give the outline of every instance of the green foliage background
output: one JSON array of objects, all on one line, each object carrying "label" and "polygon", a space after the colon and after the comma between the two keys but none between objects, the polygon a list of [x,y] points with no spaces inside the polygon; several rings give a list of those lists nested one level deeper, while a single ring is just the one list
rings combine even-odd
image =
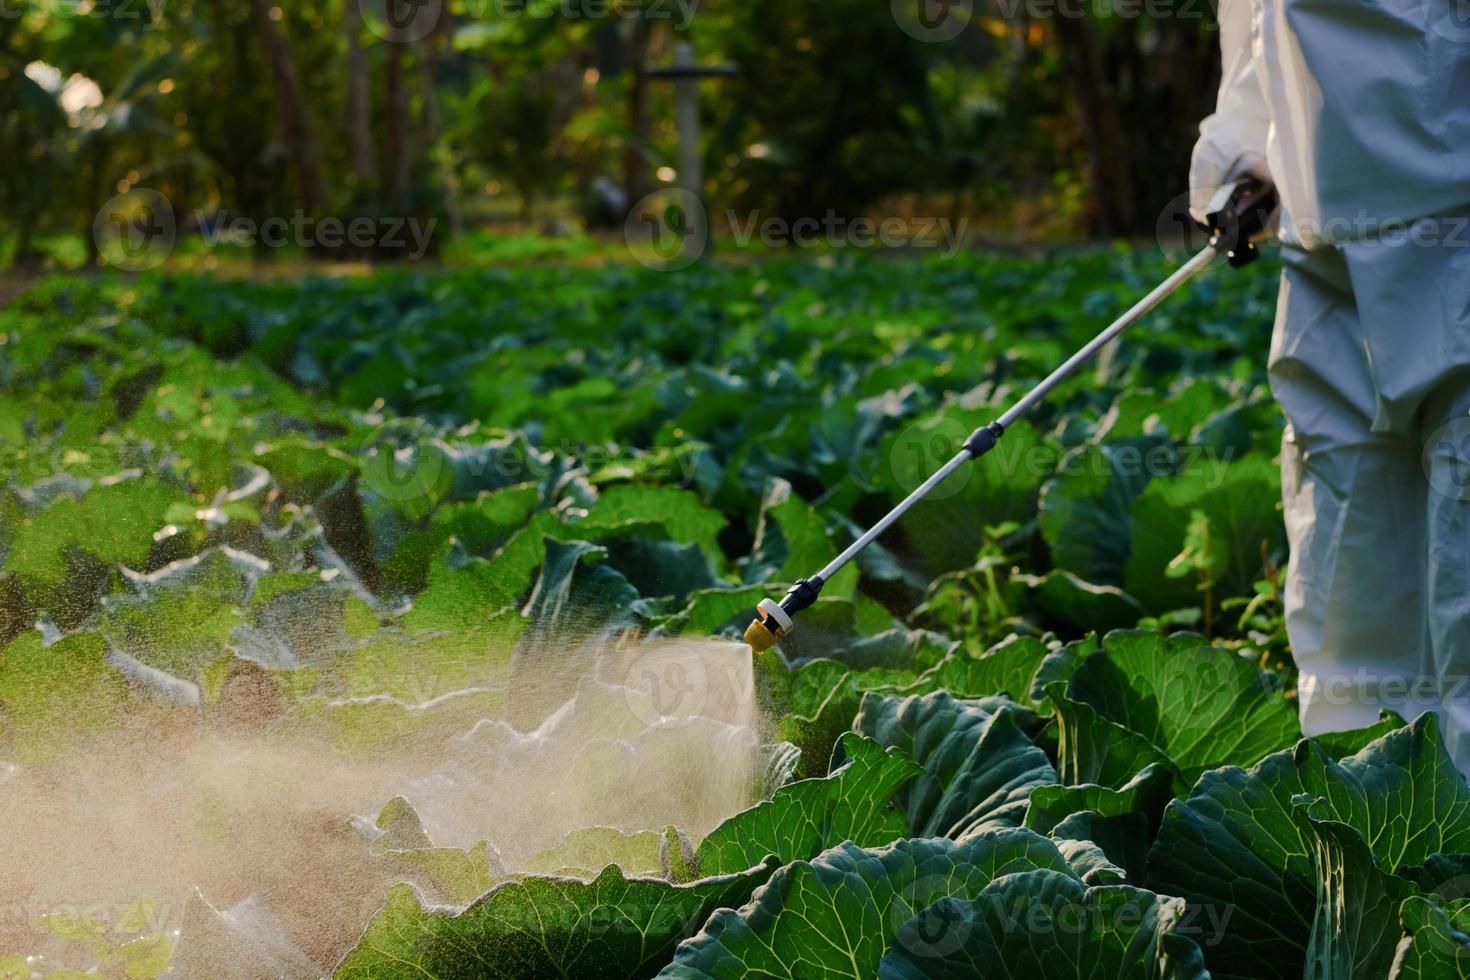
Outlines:
[{"label": "green foliage background", "polygon": [[[0,517],[0,750],[6,759],[60,776],[109,734],[187,713],[207,733],[251,724],[272,737],[319,739],[346,758],[445,739],[486,718],[516,719],[515,660],[594,628],[738,637],[756,600],[816,567],[1168,265],[1160,256],[1119,249],[1062,251],[1041,261],[964,254],[947,262],[851,256],[698,266],[674,276],[630,266],[449,270],[264,283],[171,276],[50,280],[0,314]],[[1105,962],[1127,976],[1416,977],[1464,972],[1468,789],[1443,752],[1433,719],[1302,741],[1280,623],[1281,537],[1273,459],[1281,426],[1261,376],[1274,280],[1270,267],[1202,279],[1076,380],[835,582],[786,645],[755,660],[762,705],[771,721],[760,802],[696,841],[678,829],[585,829],[531,863],[543,873],[505,877],[489,844],[463,851],[433,846],[409,799],[384,801],[369,854],[384,882],[365,936],[336,968],[340,976],[721,975],[960,976],[1036,963],[1029,975],[1083,977]],[[198,897],[182,913],[180,934],[149,932],[146,909],[110,922],[75,916],[37,922],[77,962],[129,977],[239,960],[285,975],[334,967],[300,960],[288,932],[260,934],[248,909],[216,910]],[[28,973],[22,954],[0,969]]]}]

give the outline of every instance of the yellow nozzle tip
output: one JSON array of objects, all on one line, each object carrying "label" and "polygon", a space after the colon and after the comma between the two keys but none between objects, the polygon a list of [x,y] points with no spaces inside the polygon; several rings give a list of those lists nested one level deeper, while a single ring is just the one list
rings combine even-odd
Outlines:
[{"label": "yellow nozzle tip", "polygon": [[752,622],[744,633],[744,641],[757,653],[763,652],[772,648],[777,643],[777,637],[758,619]]}]

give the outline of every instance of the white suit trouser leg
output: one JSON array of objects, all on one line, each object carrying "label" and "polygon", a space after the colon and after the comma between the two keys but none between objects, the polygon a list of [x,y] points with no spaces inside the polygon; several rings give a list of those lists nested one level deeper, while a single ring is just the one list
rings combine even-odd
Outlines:
[{"label": "white suit trouser leg", "polygon": [[1470,773],[1470,550],[1470,240],[1436,245],[1378,240],[1310,252],[1288,251],[1270,363],[1271,385],[1288,418],[1282,456],[1285,520],[1292,553],[1286,588],[1287,627],[1300,675],[1301,722],[1308,735],[1370,725],[1385,708],[1411,719],[1430,709],[1439,712],[1445,741],[1461,770]]}]

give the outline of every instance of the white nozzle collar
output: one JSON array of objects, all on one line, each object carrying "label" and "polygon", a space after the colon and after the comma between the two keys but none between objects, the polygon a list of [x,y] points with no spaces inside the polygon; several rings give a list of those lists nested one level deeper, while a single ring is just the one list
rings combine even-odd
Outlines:
[{"label": "white nozzle collar", "polygon": [[774,621],[782,633],[788,631],[793,628],[794,622],[776,601],[770,598],[765,598],[758,604],[758,611],[769,619]]}]

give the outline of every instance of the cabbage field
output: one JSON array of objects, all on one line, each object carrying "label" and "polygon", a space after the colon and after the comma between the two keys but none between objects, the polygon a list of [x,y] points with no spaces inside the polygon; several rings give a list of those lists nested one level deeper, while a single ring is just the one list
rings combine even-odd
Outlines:
[{"label": "cabbage field", "polygon": [[1264,383],[1276,269],[1217,270],[1168,303],[835,578],[782,647],[755,657],[737,641],[759,600],[814,572],[1016,397],[1169,271],[1162,257],[1122,248],[940,260],[843,255],[702,263],[675,275],[624,265],[406,271],[267,282],[175,275],[47,279],[0,316],[0,977],[956,977],[1470,978],[1470,791],[1442,748],[1432,718],[1303,740],[1283,623],[1278,411]]}]

